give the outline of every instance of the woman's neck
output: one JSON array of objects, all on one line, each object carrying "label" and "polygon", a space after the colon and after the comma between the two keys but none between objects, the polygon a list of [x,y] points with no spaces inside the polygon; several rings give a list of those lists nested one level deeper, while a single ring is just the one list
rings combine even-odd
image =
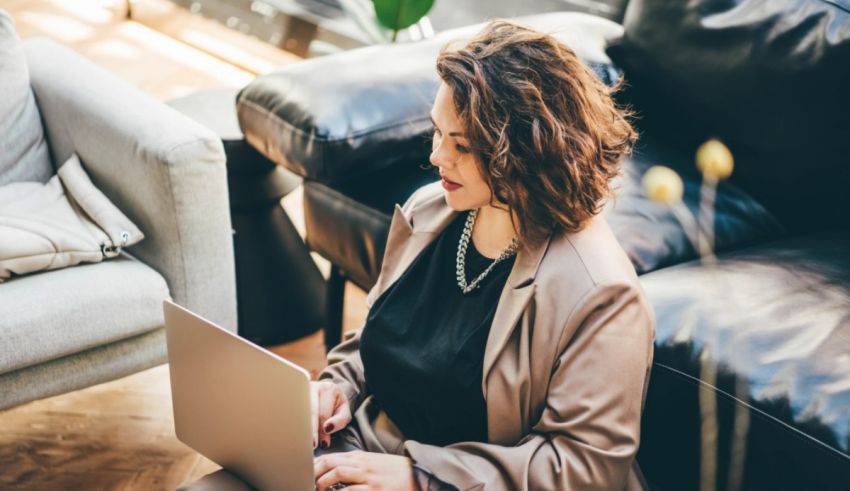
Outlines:
[{"label": "woman's neck", "polygon": [[475,247],[483,256],[494,259],[500,255],[510,244],[516,235],[511,218],[511,213],[506,209],[485,205],[479,209],[472,232],[472,241]]}]

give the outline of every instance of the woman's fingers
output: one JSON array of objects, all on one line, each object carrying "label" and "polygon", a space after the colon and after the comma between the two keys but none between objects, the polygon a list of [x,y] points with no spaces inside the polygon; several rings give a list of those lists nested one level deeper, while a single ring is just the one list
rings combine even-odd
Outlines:
[{"label": "woman's fingers", "polygon": [[389,490],[402,489],[408,490],[416,487],[413,477],[411,458],[402,456],[367,452],[360,450],[354,450],[349,452],[327,453],[314,459],[314,477],[318,490],[334,489],[333,484],[340,483],[351,485],[346,488],[357,489],[357,485],[366,485],[362,489],[385,489]]},{"label": "woman's fingers", "polygon": [[352,483],[357,484],[364,483],[363,476],[363,472],[359,469],[355,467],[345,466],[338,466],[325,473],[316,481],[317,489],[320,491],[325,491],[335,484],[340,483]]},{"label": "woman's fingers", "polygon": [[331,434],[343,428],[351,422],[351,415],[349,403],[344,393],[335,382],[324,380],[326,381],[311,382],[312,428],[314,450],[320,443],[322,448],[328,448],[331,444]]},{"label": "woman's fingers", "polygon": [[318,411],[319,415],[318,420],[319,430],[318,430],[320,442],[324,443],[324,448],[330,447],[330,436],[324,429],[325,422],[334,415],[336,399],[335,391],[336,385],[331,382],[320,382],[318,385]]},{"label": "woman's fingers", "polygon": [[336,467],[350,467],[354,466],[349,454],[351,452],[338,452],[336,453],[327,453],[314,459],[314,478],[318,481],[322,476]]},{"label": "woman's fingers", "polygon": [[348,400],[341,390],[335,391],[336,395],[335,407],[333,415],[325,421],[322,428],[325,433],[330,434],[335,433],[349,424],[351,420],[351,414]]}]

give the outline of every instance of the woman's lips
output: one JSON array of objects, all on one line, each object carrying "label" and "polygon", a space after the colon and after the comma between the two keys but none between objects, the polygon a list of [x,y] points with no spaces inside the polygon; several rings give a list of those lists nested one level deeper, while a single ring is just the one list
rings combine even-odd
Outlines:
[{"label": "woman's lips", "polygon": [[441,180],[442,185],[444,189],[450,192],[454,191],[462,187],[462,185],[446,179],[445,177],[442,177]]}]

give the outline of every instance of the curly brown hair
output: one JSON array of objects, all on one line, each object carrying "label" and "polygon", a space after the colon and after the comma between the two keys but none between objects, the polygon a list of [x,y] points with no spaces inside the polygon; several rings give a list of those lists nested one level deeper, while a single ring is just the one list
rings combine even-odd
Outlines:
[{"label": "curly brown hair", "polygon": [[551,233],[579,231],[587,220],[601,211],[605,198],[612,196],[609,181],[619,173],[621,159],[631,151],[638,136],[628,120],[632,115],[628,109],[617,107],[611,96],[619,87],[607,87],[579,60],[571,49],[553,37],[510,21],[498,20],[491,22],[461,49],[444,46],[436,62],[439,77],[452,89],[455,107],[473,151],[478,155],[482,173],[492,191],[492,199],[507,205],[518,220],[519,241],[524,244],[543,240]]}]

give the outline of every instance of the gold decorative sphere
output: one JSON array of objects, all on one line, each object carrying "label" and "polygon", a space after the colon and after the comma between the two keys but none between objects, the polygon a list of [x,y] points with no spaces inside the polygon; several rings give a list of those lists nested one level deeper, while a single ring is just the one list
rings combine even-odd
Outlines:
[{"label": "gold decorative sphere", "polygon": [[681,201],[683,195],[684,187],[683,183],[679,175],[673,170],[664,166],[653,166],[643,175],[642,182],[646,195],[653,201],[665,204],[669,204]]},{"label": "gold decorative sphere", "polygon": [[734,159],[732,154],[726,145],[716,139],[710,139],[704,143],[697,149],[696,156],[696,160],[697,166],[704,176],[722,180],[728,178],[732,173],[734,166]]}]

